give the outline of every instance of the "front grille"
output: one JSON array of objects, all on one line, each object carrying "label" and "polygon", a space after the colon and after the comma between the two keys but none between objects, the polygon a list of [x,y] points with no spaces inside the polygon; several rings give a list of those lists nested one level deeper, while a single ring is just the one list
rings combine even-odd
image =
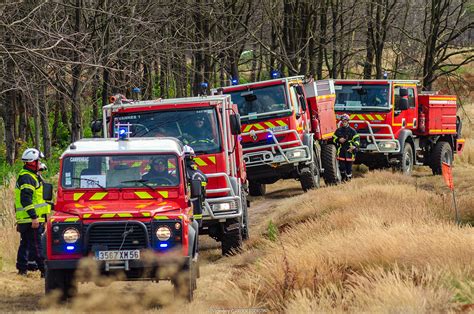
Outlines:
[{"label": "front grille", "polygon": [[[145,224],[135,221],[129,221],[127,222],[97,222],[85,227],[87,231],[86,230],[87,251],[98,250],[116,250],[123,249],[121,250],[140,249],[147,248],[151,240],[151,224]],[[123,236],[126,231],[131,231],[125,236],[125,240]]]},{"label": "front grille", "polygon": [[[250,148],[262,146],[267,145],[277,144],[271,139],[265,139],[255,142],[243,142],[241,143],[243,148]],[[277,141],[281,144],[285,137],[284,135],[279,135],[281,136],[276,136]]]}]

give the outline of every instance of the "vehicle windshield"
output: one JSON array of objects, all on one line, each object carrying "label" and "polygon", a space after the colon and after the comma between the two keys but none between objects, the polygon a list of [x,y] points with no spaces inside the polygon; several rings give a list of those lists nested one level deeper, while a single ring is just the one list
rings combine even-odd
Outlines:
[{"label": "vehicle windshield", "polygon": [[180,176],[177,157],[174,155],[155,154],[151,155],[141,154],[124,154],[122,155],[111,155],[77,156],[65,157],[61,171],[61,183],[64,188],[79,189],[101,188],[102,189],[112,188],[151,187],[164,187],[177,186],[180,181]]},{"label": "vehicle windshield", "polygon": [[238,106],[239,114],[243,117],[266,113],[281,111],[290,109],[288,103],[285,91],[285,85],[275,85],[247,90],[243,90],[227,93],[227,94],[231,95],[232,101],[234,103]]},{"label": "vehicle windshield", "polygon": [[114,123],[131,123],[131,137],[175,137],[193,148],[196,154],[204,154],[217,153],[221,151],[221,143],[219,125],[215,109],[211,108],[209,109],[175,110],[171,111],[147,111],[141,112],[121,113],[114,115]]},{"label": "vehicle windshield", "polygon": [[335,85],[336,99],[335,109],[339,111],[353,111],[376,110],[386,110],[390,109],[389,86],[388,84],[372,84],[374,85],[367,84],[359,85],[351,84]]}]

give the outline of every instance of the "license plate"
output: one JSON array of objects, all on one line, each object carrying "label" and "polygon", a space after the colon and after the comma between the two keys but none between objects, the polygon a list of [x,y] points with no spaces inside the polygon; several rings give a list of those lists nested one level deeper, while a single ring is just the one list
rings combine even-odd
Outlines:
[{"label": "license plate", "polygon": [[95,255],[95,259],[98,260],[106,261],[125,260],[135,260],[140,259],[140,251],[138,250],[121,250],[119,251],[96,251]]}]

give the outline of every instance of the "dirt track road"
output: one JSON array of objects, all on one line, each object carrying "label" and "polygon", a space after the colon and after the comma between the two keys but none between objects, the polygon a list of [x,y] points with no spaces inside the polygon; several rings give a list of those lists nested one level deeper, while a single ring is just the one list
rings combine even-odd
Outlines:
[{"label": "dirt track road", "polygon": [[[80,284],[77,299],[66,305],[59,306],[50,300],[44,300],[44,280],[40,279],[38,273],[30,273],[27,278],[17,276],[11,264],[0,272],[0,312],[37,311],[48,309],[52,310],[93,311],[111,311],[124,310],[128,312],[132,309],[137,311],[169,305],[173,299],[171,283],[163,282],[158,284],[149,282],[115,282],[106,287],[97,287],[94,283]],[[219,296],[222,292],[220,283],[230,279],[231,273],[239,268],[246,261],[238,257],[221,257],[219,244],[205,235],[201,239],[201,276],[198,280],[198,288],[195,294],[194,304],[203,310],[208,309],[218,309],[226,306],[219,302]],[[251,199],[249,214],[251,237],[249,241],[255,241],[257,236],[262,233],[268,224],[268,216],[281,200],[303,193],[298,182],[294,181],[281,181],[268,187],[268,191],[266,196]],[[179,308],[166,308],[172,311],[179,310]],[[136,305],[146,303],[145,308]]]}]

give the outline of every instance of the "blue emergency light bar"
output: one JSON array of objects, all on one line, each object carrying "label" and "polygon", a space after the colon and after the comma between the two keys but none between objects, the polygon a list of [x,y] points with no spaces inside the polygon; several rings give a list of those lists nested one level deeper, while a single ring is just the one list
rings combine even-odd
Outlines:
[{"label": "blue emergency light bar", "polygon": [[117,139],[120,140],[126,140],[130,138],[131,131],[130,130],[131,125],[130,123],[122,124],[119,123],[115,125],[115,134]]},{"label": "blue emergency light bar", "polygon": [[238,85],[239,83],[239,82],[238,78],[234,78],[234,76],[231,80],[231,85]]},{"label": "blue emergency light bar", "polygon": [[272,70],[270,73],[272,79],[276,79],[281,77],[281,76],[280,72],[276,70]]}]

